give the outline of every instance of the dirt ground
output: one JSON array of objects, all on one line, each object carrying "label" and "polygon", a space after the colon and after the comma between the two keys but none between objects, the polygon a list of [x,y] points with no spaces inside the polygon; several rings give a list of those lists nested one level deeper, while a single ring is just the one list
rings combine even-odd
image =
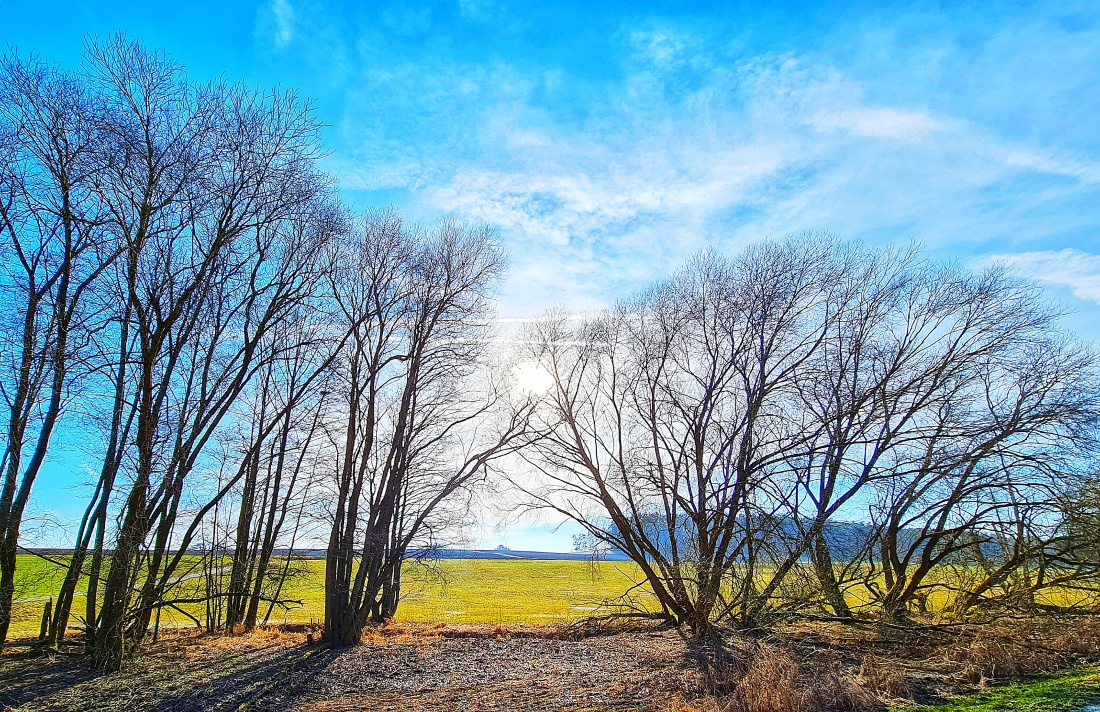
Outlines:
[{"label": "dirt ground", "polygon": [[263,631],[232,637],[177,633],[152,644],[122,672],[105,676],[88,668],[74,651],[51,652],[30,646],[11,646],[0,657],[0,704],[15,710],[261,710],[469,710],[680,711],[718,709],[739,712],[770,710],[880,709],[911,701],[926,703],[1003,680],[1095,662],[1100,648],[1100,622],[1007,621],[999,625],[898,633],[870,627],[804,624],[771,631],[768,635],[731,637],[721,648],[700,648],[675,631],[652,626],[584,628],[521,628],[394,625],[369,630],[362,645],[334,651],[309,642],[312,633],[303,629]]},{"label": "dirt ground", "polygon": [[645,707],[680,677],[695,674],[683,656],[683,642],[675,632],[651,630],[567,640],[550,630],[525,631],[467,627],[446,629],[404,626],[372,631],[364,645],[337,651],[307,644],[303,633],[261,632],[234,638],[203,636],[169,638],[155,644],[122,673],[102,676],[84,666],[76,655],[15,648],[0,656],[0,703],[19,710],[239,710],[513,710],[629,710]]}]

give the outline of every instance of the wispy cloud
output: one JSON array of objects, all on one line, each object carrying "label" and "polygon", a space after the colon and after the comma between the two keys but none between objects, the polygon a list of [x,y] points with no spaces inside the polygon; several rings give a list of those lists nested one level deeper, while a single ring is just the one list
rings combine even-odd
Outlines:
[{"label": "wispy cloud", "polygon": [[295,38],[295,12],[290,0],[272,0],[268,8],[272,25],[271,30],[271,38],[276,48],[282,48],[286,46]]},{"label": "wispy cloud", "polygon": [[[572,26],[561,12],[541,20],[559,23],[538,37],[540,20],[520,22],[504,3],[463,2],[448,11],[437,4],[430,14],[390,6],[344,32],[334,51],[331,28],[297,29],[296,43],[320,56],[345,53],[348,67],[335,155],[329,165],[362,200],[398,195],[403,209],[426,219],[448,212],[495,225],[511,250],[514,268],[502,300],[506,315],[533,314],[556,302],[579,310],[596,308],[663,274],[704,244],[732,250],[753,240],[806,229],[823,229],[872,242],[916,238],[942,257],[997,253],[1054,254],[1073,246],[1100,253],[1100,132],[1089,117],[1100,111],[1094,85],[1100,72],[1100,15],[1086,6],[1068,10],[1039,5],[1029,11],[981,18],[956,9],[845,18],[834,23],[792,29],[722,17],[671,18],[641,8],[626,21],[596,10]],[[538,49],[552,43],[549,33],[563,34],[561,52]],[[587,52],[588,62],[573,61],[572,54]]]},{"label": "wispy cloud", "polygon": [[823,132],[846,131],[859,136],[916,140],[925,139],[937,132],[943,131],[949,128],[949,124],[923,111],[908,110],[891,107],[859,106],[848,106],[830,110],[824,109],[810,116],[809,121],[818,130]]},{"label": "wispy cloud", "polygon": [[1051,284],[1067,287],[1080,299],[1100,303],[1100,255],[1087,253],[1073,248],[1067,248],[1055,251],[1036,251],[1013,254],[995,255],[990,259],[1016,268],[1020,274]]},{"label": "wispy cloud", "polygon": [[[349,41],[347,24],[341,14],[333,11],[331,0],[269,0],[258,7],[253,34],[255,50],[266,62],[281,68],[279,83],[291,81],[306,95],[315,100],[329,92],[344,92],[352,69],[351,59],[353,43]],[[302,86],[300,79],[303,75],[308,77],[309,83]],[[286,70],[294,72],[294,80],[290,79]]]},{"label": "wispy cloud", "polygon": [[[637,111],[631,96],[622,96],[620,106],[586,126],[561,125],[505,105],[481,125],[480,146],[449,173],[427,181],[419,196],[438,211],[457,213],[497,225],[518,248],[523,287],[510,298],[560,295],[568,299],[613,298],[625,285],[655,278],[702,244],[711,243],[733,248],[750,240],[803,229],[827,228],[858,237],[882,231],[892,239],[918,238],[938,248],[960,239],[979,244],[1011,238],[1027,243],[1066,226],[1067,218],[1021,219],[1030,211],[1042,211],[1065,193],[1094,192],[1091,167],[1049,151],[1000,139],[980,126],[920,108],[874,105],[864,100],[861,86],[831,71],[823,78],[784,57],[766,64],[761,60],[741,64],[731,85],[724,69],[690,93]],[[1017,184],[1024,174],[1037,174],[1039,178]],[[648,82],[658,81],[647,67]],[[994,210],[1003,199],[1012,204]]]}]

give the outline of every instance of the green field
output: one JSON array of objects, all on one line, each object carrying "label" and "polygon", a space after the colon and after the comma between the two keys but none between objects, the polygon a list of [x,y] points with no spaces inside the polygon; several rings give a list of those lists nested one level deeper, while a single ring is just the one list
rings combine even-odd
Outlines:
[{"label": "green field", "polygon": [[[629,590],[640,577],[637,567],[630,563],[570,561],[454,559],[441,561],[430,567],[409,563],[404,573],[402,599],[396,619],[411,622],[448,622],[470,624],[545,624],[571,622],[587,617]],[[283,592],[283,598],[301,600],[303,605],[284,612],[277,608],[271,617],[271,623],[322,621],[324,560],[314,559],[301,562],[304,571],[290,580]],[[19,557],[16,600],[55,596],[64,575],[64,569],[32,555]],[[15,605],[12,632],[18,638],[38,633],[44,600],[33,600]],[[187,617],[165,609],[161,624],[194,625]],[[201,606],[187,606],[187,610],[202,619]],[[643,604],[650,599],[642,588],[636,590]],[[73,612],[83,611],[83,598],[78,598]]]}]

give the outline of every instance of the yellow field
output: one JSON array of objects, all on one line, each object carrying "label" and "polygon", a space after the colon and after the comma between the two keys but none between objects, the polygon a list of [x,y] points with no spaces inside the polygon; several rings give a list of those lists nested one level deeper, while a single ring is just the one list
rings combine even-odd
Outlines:
[{"label": "yellow field", "polygon": [[[621,596],[633,585],[639,574],[634,564],[602,562],[594,566],[582,561],[503,560],[456,559],[441,561],[430,569],[412,564],[407,566],[402,583],[402,599],[397,616],[397,620],[423,622],[492,623],[516,623],[541,624],[574,621],[585,617],[611,599]],[[305,607],[287,613],[287,621],[319,620],[323,614],[323,560],[311,560],[309,576],[296,578],[284,593],[284,597],[304,599]],[[282,620],[273,613],[272,620]]]},{"label": "yellow field", "polygon": [[[591,615],[629,590],[640,577],[637,567],[631,563],[568,561],[456,559],[440,561],[430,568],[414,564],[407,565],[402,584],[402,600],[396,618],[402,621],[507,624],[541,624],[571,622]],[[276,607],[270,622],[320,622],[323,617],[323,592],[324,560],[305,560],[306,571],[292,579],[283,592],[284,599],[300,599],[304,604],[285,612]],[[55,595],[65,572],[33,556],[20,556],[17,599]],[[23,637],[38,633],[44,601],[38,600],[15,605],[12,636]],[[166,609],[162,615],[162,625],[193,625],[188,618]],[[644,605],[650,598],[641,587],[633,592]],[[202,606],[186,606],[191,613],[202,619]],[[83,612],[83,597],[74,604],[74,613]]]},{"label": "yellow field", "polygon": [[[479,624],[545,624],[571,622],[596,614],[611,612],[615,600],[631,590],[636,605],[656,611],[657,605],[645,586],[634,587],[642,575],[633,563],[572,561],[455,559],[440,561],[430,567],[408,563],[403,579],[402,600],[397,613],[398,621]],[[12,635],[19,638],[37,634],[45,600],[57,594],[65,569],[30,555],[19,557],[16,595],[17,603],[13,612]],[[302,602],[287,610],[276,607],[269,622],[322,622],[324,561],[318,558],[298,562],[300,572],[289,580],[281,597]],[[1097,592],[1059,588],[1042,593],[1039,602],[1063,605],[1083,605],[1096,600]],[[848,603],[857,611],[873,604],[870,592],[858,587],[847,590]],[[934,615],[950,601],[947,592],[942,588],[933,589],[926,601],[927,610]],[[191,619],[166,607],[162,614],[162,625],[193,625]],[[201,579],[196,578],[184,585],[180,596],[201,596]],[[71,625],[78,625],[85,606],[83,597],[76,598]],[[188,604],[182,607],[201,621],[205,619],[203,604]],[[795,598],[801,593],[795,587],[780,594]],[[266,604],[259,609],[262,619]]]}]

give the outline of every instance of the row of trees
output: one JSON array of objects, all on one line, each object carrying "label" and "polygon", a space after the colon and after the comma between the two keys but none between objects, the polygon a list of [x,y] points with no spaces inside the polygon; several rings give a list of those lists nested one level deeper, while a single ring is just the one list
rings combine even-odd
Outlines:
[{"label": "row of trees", "polygon": [[3,319],[0,387],[5,400],[0,511],[0,642],[11,622],[19,535],[34,485],[60,426],[99,464],[47,635],[60,643],[74,614],[84,623],[86,649],[98,667],[117,669],[164,609],[206,601],[215,625],[250,627],[277,602],[303,518],[320,510],[329,529],[325,632],[334,643],[356,640],[367,620],[392,616],[400,592],[400,563],[411,546],[423,549],[456,513],[448,503],[515,446],[525,429],[525,409],[501,411],[499,383],[478,375],[487,364],[482,333],[504,257],[491,231],[447,221],[429,230],[406,225],[394,213],[376,212],[355,219],[336,201],[330,180],[318,170],[319,127],[309,107],[292,93],[267,93],[222,83],[195,85],[166,57],[119,37],[87,42],[84,65],[70,71],[33,57],[8,56],[0,72],[0,213]]},{"label": "row of trees", "polygon": [[[493,293],[507,262],[490,229],[448,221],[422,229],[388,210],[350,216],[319,169],[319,127],[308,106],[291,93],[266,93],[228,84],[195,85],[167,58],[118,37],[88,42],[84,65],[69,71],[35,58],[7,57],[0,72],[0,340],[0,386],[5,406],[0,503],[0,642],[11,622],[19,539],[33,487],[60,431],[97,466],[46,637],[59,644],[75,617],[95,665],[117,670],[167,608],[187,615],[204,603],[209,628],[252,628],[283,604],[295,547],[325,545],[325,637],[332,644],[355,643],[367,623],[393,617],[401,598],[402,562],[428,553],[470,520],[475,487],[496,469],[507,473],[530,502],[578,520],[598,543],[621,550],[638,563],[665,616],[706,635],[718,624],[756,625],[775,611],[816,607],[850,618],[852,591],[862,591],[887,620],[901,622],[939,589],[960,615],[990,605],[1041,605],[1050,587],[1093,589],[1097,573],[1094,516],[1080,507],[1094,464],[1100,395],[1096,352],[1060,332],[1058,313],[1033,285],[993,268],[978,274],[928,261],[913,250],[870,250],[814,236],[762,244],[732,259],[702,254],[675,276],[599,315],[539,319],[511,356],[490,349]],[[548,392],[522,395],[510,385],[509,357],[546,372]]]},{"label": "row of trees", "polygon": [[[304,319],[304,301],[323,285],[320,254],[343,220],[327,180],[316,169],[318,127],[308,107],[291,94],[269,94],[224,84],[194,86],[172,62],[122,38],[87,44],[86,62],[74,72],[31,58],[6,57],[0,87],[0,124],[4,289],[6,311],[3,388],[10,415],[5,432],[3,498],[0,502],[0,640],[9,626],[20,522],[58,424],[67,414],[82,417],[93,435],[99,474],[77,537],[72,564],[58,600],[53,635],[62,635],[71,612],[78,580],[87,563],[86,625],[88,650],[103,667],[118,667],[127,643],[139,638],[182,557],[170,551],[191,477],[206,466],[204,459],[227,416],[263,370],[283,360],[313,334],[288,328]],[[185,549],[194,526],[177,541]],[[303,382],[286,407],[303,397]]]},{"label": "row of trees", "polygon": [[[594,540],[623,552],[640,566],[664,614],[704,635],[719,621],[755,626],[769,612],[819,606],[848,619],[855,591],[890,621],[903,621],[932,595],[961,615],[977,607],[1011,604],[1064,606],[1085,600],[1077,585],[1094,595],[1099,571],[1095,530],[1081,524],[1089,504],[1081,489],[1095,474],[1100,408],[1100,362],[1095,347],[1075,342],[1058,325],[1060,313],[1034,285],[993,267],[977,273],[929,261],[913,249],[868,250],[819,235],[806,235],[752,247],[733,260],[709,253],[697,257],[678,274],[606,312],[580,321],[554,316],[535,325],[528,337],[529,355],[553,375],[554,387],[537,410],[536,435],[525,455],[542,476],[524,488],[537,502],[579,522]],[[1059,595],[1049,601],[1040,594],[1056,586]]]}]

